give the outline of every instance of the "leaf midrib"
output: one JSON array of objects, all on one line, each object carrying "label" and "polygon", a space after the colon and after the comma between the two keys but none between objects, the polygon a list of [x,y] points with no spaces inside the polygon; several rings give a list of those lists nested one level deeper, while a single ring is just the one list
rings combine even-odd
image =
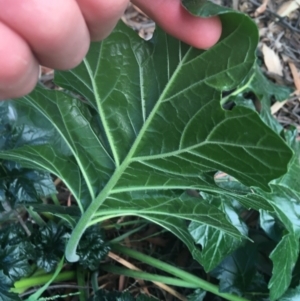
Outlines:
[{"label": "leaf midrib", "polygon": [[116,169],[109,181],[96,198],[89,206],[78,222],[67,244],[65,253],[68,260],[72,262],[78,261],[79,257],[76,253],[78,243],[94,214],[109,195],[126,169],[129,165],[134,154],[146,130],[150,124],[170,87],[173,83],[177,75],[184,60],[192,48],[190,48],[178,65],[171,78],[156,103],[141,129],[132,146],[124,160],[120,165],[118,159],[116,150],[113,146],[113,138],[110,134],[108,125],[105,118],[105,114],[101,106],[101,100],[99,96],[97,85],[92,75],[92,71],[87,61],[85,61],[94,91],[100,117],[108,139],[111,150],[112,150],[116,165]]}]

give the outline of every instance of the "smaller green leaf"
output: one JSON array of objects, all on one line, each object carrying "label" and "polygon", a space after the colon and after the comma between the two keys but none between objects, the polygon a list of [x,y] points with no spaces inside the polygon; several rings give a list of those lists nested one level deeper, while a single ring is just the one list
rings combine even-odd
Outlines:
[{"label": "smaller green leaf", "polygon": [[261,102],[265,102],[266,104],[270,105],[270,99],[273,95],[277,101],[282,101],[289,97],[289,95],[292,91],[291,89],[285,86],[281,86],[276,84],[272,82],[262,73],[262,70],[257,64],[254,69],[254,73],[255,75],[253,79],[250,83],[249,90],[253,91],[259,98]]},{"label": "smaller green leaf", "polygon": [[257,251],[256,247],[253,243],[247,242],[245,245],[237,250],[229,256],[214,270],[211,273],[212,276],[220,280],[219,286],[221,292],[234,293],[240,295],[247,291],[251,284],[255,276],[256,271],[255,264],[256,259],[257,255]]},{"label": "smaller green leaf", "polygon": [[240,89],[237,89],[237,91],[242,90],[242,93],[229,97],[229,101],[234,101],[238,105],[240,105],[249,107],[253,110],[257,110],[253,103],[253,93],[259,101],[259,112],[260,116],[265,123],[276,132],[277,132],[279,135],[283,128],[280,124],[274,117],[271,113],[270,107],[271,105],[271,101],[274,99],[278,101],[282,101],[288,98],[289,94],[292,92],[290,88],[284,86],[280,86],[270,81],[262,72],[260,67],[257,64],[253,69],[251,80],[244,87],[241,85]]},{"label": "smaller green leaf", "polygon": [[[216,228],[212,227],[208,224],[201,224],[197,222],[191,222],[188,229],[191,235],[196,243],[202,245],[201,258],[201,263],[206,271],[210,271],[214,268],[228,255],[238,248],[243,242],[242,240],[235,237],[229,235],[220,228]],[[202,193],[201,195],[207,200],[216,205],[220,204],[219,207],[225,214],[230,221],[241,233],[241,235],[246,236],[248,231],[247,227],[240,220],[237,214],[234,210],[230,204],[230,198],[225,196],[216,197],[206,194]]]},{"label": "smaller green leaf", "polygon": [[289,88],[282,86],[277,85],[272,82],[265,77],[262,72],[260,67],[256,66],[255,71],[255,76],[249,87],[249,91],[253,92],[256,96],[260,102],[261,106],[259,114],[264,122],[272,129],[279,134],[283,129],[282,125],[274,117],[271,112],[271,102],[274,98],[278,101],[282,101],[288,98],[290,93],[293,92]]},{"label": "smaller green leaf", "polygon": [[294,287],[293,288],[297,286],[298,284],[299,286],[300,280],[300,256],[299,256],[296,263],[294,268],[293,270],[292,279],[290,287]]},{"label": "smaller green leaf", "polygon": [[276,300],[283,295],[290,285],[292,278],[293,270],[299,255],[300,220],[300,202],[299,177],[300,165],[299,160],[300,154],[299,143],[294,142],[291,139],[295,154],[290,164],[287,174],[276,180],[271,182],[272,193],[266,193],[257,188],[256,191],[268,201],[273,206],[276,216],[281,222],[288,232],[281,240],[273,251],[270,256],[273,262],[273,275],[269,282],[270,294],[271,300]]},{"label": "smaller green leaf", "polygon": [[299,301],[300,295],[300,286],[298,286],[294,289],[290,289],[277,301]]},{"label": "smaller green leaf", "polygon": [[260,225],[261,227],[265,232],[268,236],[268,237],[277,242],[278,242],[281,240],[283,229],[279,227],[278,221],[274,216],[267,211],[263,210],[260,210]]},{"label": "smaller green leaf", "polygon": [[258,190],[260,194],[265,196],[273,207],[277,217],[278,217],[288,231],[300,237],[300,193],[296,193],[292,190],[286,187],[272,184],[272,193],[265,193],[259,190]]},{"label": "smaller green leaf", "polygon": [[282,296],[288,288],[291,282],[293,269],[295,265],[299,255],[299,238],[294,235],[290,233],[290,234],[285,235],[273,251],[270,256],[273,262],[274,268],[273,266],[272,277],[269,282],[270,296],[272,301],[276,300]]},{"label": "smaller green leaf", "polygon": [[[279,185],[288,189],[292,191],[293,193],[294,194],[299,196],[298,198],[300,201],[300,176],[299,178],[300,170],[300,145],[299,141],[296,141],[296,137],[292,134],[291,135],[293,137],[288,137],[289,142],[293,149],[295,154],[294,155],[289,165],[288,172],[285,174],[280,178],[272,182],[273,183]],[[290,133],[286,134],[290,135]]]}]

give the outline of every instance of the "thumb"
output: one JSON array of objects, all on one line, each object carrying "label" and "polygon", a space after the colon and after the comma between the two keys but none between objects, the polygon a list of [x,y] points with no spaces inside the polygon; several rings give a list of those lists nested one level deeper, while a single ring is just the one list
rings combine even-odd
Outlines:
[{"label": "thumb", "polygon": [[162,28],[171,35],[194,47],[204,49],[212,47],[219,40],[222,31],[221,22],[218,17],[202,18],[191,15],[181,4],[181,0],[132,0],[132,2],[142,10]]}]

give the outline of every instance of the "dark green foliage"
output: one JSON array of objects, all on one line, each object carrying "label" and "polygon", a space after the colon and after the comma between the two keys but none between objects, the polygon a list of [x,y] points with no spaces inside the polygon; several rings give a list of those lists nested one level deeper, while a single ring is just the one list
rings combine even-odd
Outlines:
[{"label": "dark green foliage", "polygon": [[[37,202],[39,198],[48,196],[57,192],[49,173],[41,172],[21,167],[20,165],[12,161],[0,160],[0,202],[7,202],[10,208],[14,209],[16,205],[22,203]],[[27,143],[39,143],[43,142],[42,137],[45,133],[30,125],[30,118],[28,115],[25,124],[19,124],[25,116],[26,112],[17,110],[18,104],[7,101],[0,103],[0,150],[6,150],[15,148]],[[39,130],[40,134],[36,134]],[[36,139],[40,136],[40,140]]]},{"label": "dark green foliage", "polygon": [[32,272],[32,268],[29,263],[29,255],[32,251],[32,247],[29,240],[24,231],[18,224],[15,224],[0,230],[0,242],[1,246],[0,251],[0,269],[12,282],[17,280],[28,275]]},{"label": "dark green foliage", "polygon": [[251,284],[255,276],[256,272],[255,264],[256,260],[257,253],[256,246],[248,242],[246,245],[233,252],[230,256],[226,257],[220,265],[214,270],[211,273],[212,276],[217,278],[221,281],[219,285],[222,292],[227,292],[242,295],[247,291]]},{"label": "dark green foliage", "polygon": [[56,190],[52,180],[49,174],[28,169],[22,168],[17,164],[10,161],[2,161],[0,167],[0,181],[1,201],[8,201],[13,208],[17,204],[24,203],[37,202],[40,197],[45,197],[50,195],[56,193]]},{"label": "dark green foliage", "polygon": [[[66,242],[71,230],[62,224],[57,224],[51,221],[47,225],[40,227],[36,225],[26,224],[31,233],[28,237],[23,228],[18,224],[11,225],[0,230],[0,274],[3,279],[2,286],[0,284],[0,299],[2,294],[8,294],[8,292],[16,280],[27,277],[33,273],[35,265],[47,272],[53,272],[56,268],[64,253]],[[108,246],[104,240],[103,234],[92,227],[84,236],[79,247],[81,259],[80,261],[86,268],[95,269],[106,256],[109,250]],[[18,299],[10,299],[13,300],[20,300]],[[8,299],[2,299],[7,301]]]},{"label": "dark green foliage", "polygon": [[31,238],[32,245],[34,249],[33,252],[32,260],[34,260],[39,268],[43,269],[47,272],[53,271],[62,257],[65,249],[66,241],[69,236],[69,229],[62,225],[59,225],[53,222],[50,222],[45,226],[35,230]]},{"label": "dark green foliage", "polygon": [[0,230],[0,301],[16,300],[20,300],[17,294],[10,293],[9,290],[13,285],[15,281],[21,278],[29,275],[33,270],[32,266],[29,263],[28,252],[32,251],[30,244],[27,239],[26,235],[22,228],[17,224],[5,228]]},{"label": "dark green foliage", "polygon": [[79,263],[85,268],[92,270],[96,270],[101,262],[105,259],[110,249],[109,245],[105,243],[104,234],[102,230],[98,226],[94,226],[87,229],[80,242],[78,249],[78,254],[80,257]]}]

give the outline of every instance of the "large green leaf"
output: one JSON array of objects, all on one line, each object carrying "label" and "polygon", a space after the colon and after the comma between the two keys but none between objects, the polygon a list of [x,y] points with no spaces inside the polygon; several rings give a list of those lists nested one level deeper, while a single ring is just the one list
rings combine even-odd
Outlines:
[{"label": "large green leaf", "polygon": [[273,268],[273,275],[269,283],[270,295],[271,300],[277,300],[286,290],[289,286],[291,282],[293,269],[295,265],[299,255],[299,238],[292,234],[286,234],[271,254],[270,257],[272,259],[274,267]]},{"label": "large green leaf", "polygon": [[295,141],[292,144],[295,154],[290,164],[288,173],[278,179],[273,181],[271,185],[272,191],[269,193],[257,190],[259,194],[269,201],[270,205],[272,205],[277,218],[280,220],[288,232],[281,240],[272,253],[270,257],[273,262],[273,275],[269,283],[271,300],[277,300],[289,287],[291,282],[293,270],[298,258],[299,254],[300,222],[300,179],[299,175],[300,167],[300,143]]},{"label": "large green leaf", "polygon": [[[66,256],[69,261],[79,260],[75,250],[79,240],[86,228],[97,221],[120,215],[139,215],[165,226],[173,221],[178,224],[178,219],[195,221],[207,226],[221,230],[234,237],[240,237],[240,233],[218,208],[201,202],[198,198],[182,197],[182,192],[187,189],[196,189],[214,194],[236,195],[215,184],[214,174],[220,170],[232,175],[244,185],[269,189],[268,182],[284,173],[292,153],[281,137],[264,124],[256,112],[244,107],[237,107],[230,111],[224,111],[220,105],[221,91],[233,89],[241,83],[253,66],[258,35],[256,27],[246,16],[232,13],[222,16],[223,26],[222,38],[218,44],[208,51],[197,50],[175,39],[158,29],[150,42],[142,40],[121,22],[107,39],[98,43],[93,43],[85,60],[80,66],[68,72],[56,72],[56,82],[67,91],[51,91],[39,88],[19,101],[22,105],[38,112],[41,119],[50,123],[70,150],[63,155],[52,144],[23,146],[12,151],[1,152],[0,157],[14,159],[27,166],[37,166],[61,176],[73,193],[79,204],[82,202],[82,191],[89,191],[89,201],[82,205],[82,210],[89,204],[74,230],[66,250]],[[261,208],[257,200],[252,201],[245,195],[236,197],[249,207]],[[180,237],[187,230],[181,222],[182,231],[173,232]],[[74,172],[75,186],[71,172],[67,172],[68,165]],[[190,238],[184,242],[191,248]]]},{"label": "large green leaf", "polygon": [[[142,41],[128,29],[120,26],[115,31],[107,40],[93,45],[83,65],[66,74],[58,74],[57,81],[60,85],[84,96],[95,108],[97,105],[117,168],[122,163],[122,169],[127,168],[115,187],[134,186],[141,189],[148,185],[151,177],[156,179],[155,188],[166,188],[165,184],[161,185],[159,177],[165,178],[184,176],[193,186],[195,175],[200,185],[199,171],[220,170],[226,171],[248,185],[255,185],[266,188],[265,183],[281,174],[272,167],[274,161],[281,162],[287,159],[291,154],[274,133],[260,123],[257,114],[244,108],[238,108],[232,111],[223,111],[219,104],[220,90],[232,88],[246,76],[253,63],[257,36],[256,29],[242,16],[231,15],[235,22],[227,18],[223,33],[224,39],[210,51],[203,52],[189,47],[159,32],[150,43]],[[215,63],[217,54],[222,52],[222,58]],[[240,45],[233,48],[226,45]]]}]

